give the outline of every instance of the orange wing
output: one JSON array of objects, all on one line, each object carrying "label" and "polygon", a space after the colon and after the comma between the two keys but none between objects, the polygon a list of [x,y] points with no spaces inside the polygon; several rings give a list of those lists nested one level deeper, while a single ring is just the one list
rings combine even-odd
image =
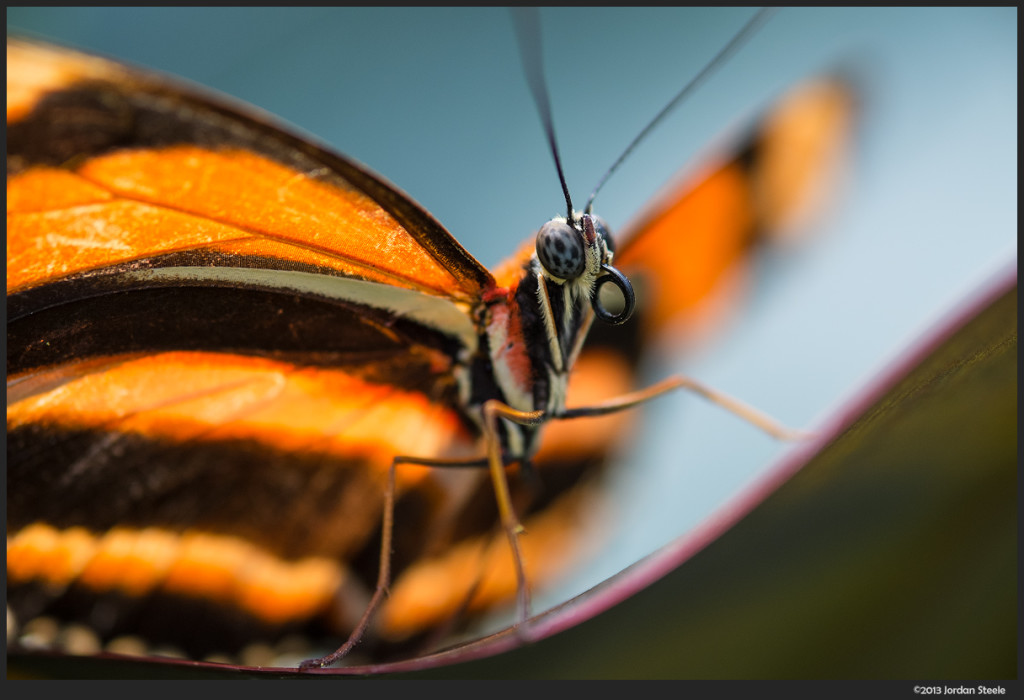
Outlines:
[{"label": "orange wing", "polygon": [[[16,291],[66,276],[168,252],[195,250],[280,260],[324,273],[357,277],[472,302],[493,279],[433,218],[386,182],[357,165],[209,96],[200,96],[105,60],[12,39],[8,44],[8,291]],[[45,241],[46,256],[40,254],[39,241]]]},{"label": "orange wing", "polygon": [[664,333],[692,344],[724,320],[745,280],[753,246],[766,242],[784,242],[806,230],[815,213],[820,212],[835,189],[853,121],[854,95],[848,83],[834,77],[805,82],[783,97],[767,114],[734,155],[716,161],[668,186],[649,208],[628,226],[616,263],[635,280],[646,339]]},{"label": "orange wing", "polygon": [[[456,368],[476,346],[473,306],[494,280],[436,221],[399,191],[365,169],[222,101],[101,59],[13,39],[8,42],[8,416],[8,603],[23,622],[50,608],[89,621],[104,640],[127,630],[186,645],[195,653],[236,648],[253,639],[313,625],[344,634],[373,581],[385,474],[395,454],[462,456],[475,447],[474,428],[460,412]],[[411,467],[401,469],[396,573],[427,550],[492,527],[488,514],[464,516],[484,475],[474,470],[452,475]]]},{"label": "orange wing", "polygon": [[[637,298],[637,314],[621,326],[593,325],[569,383],[568,400],[569,407],[590,405],[637,388],[633,382],[636,366],[651,351],[677,353],[702,341],[725,322],[739,302],[759,244],[785,243],[808,231],[813,215],[822,211],[836,188],[854,119],[855,93],[846,79],[824,78],[802,83],[778,101],[729,155],[721,156],[673,181],[624,231],[613,262],[631,278]],[[541,454],[606,454],[620,442],[619,436],[629,435],[635,414],[627,412],[602,416],[600,425],[584,425],[583,421],[556,422],[546,427]]]}]

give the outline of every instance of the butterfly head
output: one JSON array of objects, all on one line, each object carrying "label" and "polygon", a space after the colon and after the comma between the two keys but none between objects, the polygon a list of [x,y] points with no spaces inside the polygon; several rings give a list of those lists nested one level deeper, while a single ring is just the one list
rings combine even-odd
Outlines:
[{"label": "butterfly head", "polygon": [[[595,314],[603,321],[613,324],[621,324],[631,316],[635,307],[635,299],[629,279],[612,265],[614,254],[613,240],[607,224],[598,216],[585,213],[574,215],[572,222],[564,217],[556,217],[544,224],[538,232],[536,242],[536,256],[545,277],[553,282],[570,288],[590,298]],[[613,283],[619,290],[623,299],[622,309],[616,312],[608,310],[601,301],[600,289],[607,283]]]}]

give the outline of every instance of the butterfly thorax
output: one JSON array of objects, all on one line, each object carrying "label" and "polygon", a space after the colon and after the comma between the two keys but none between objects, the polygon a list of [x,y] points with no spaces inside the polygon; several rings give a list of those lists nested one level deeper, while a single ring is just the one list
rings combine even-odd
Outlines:
[{"label": "butterfly thorax", "polygon": [[[480,363],[476,372],[469,408],[478,420],[483,403],[490,399],[497,399],[520,411],[544,411],[549,418],[564,412],[569,374],[580,351],[593,318],[591,308],[598,289],[609,273],[613,255],[610,236],[604,223],[598,218],[584,214],[576,216],[571,224],[561,217],[547,222],[538,233],[535,251],[523,265],[520,279],[507,293],[496,297],[487,307],[482,319],[480,335]],[[507,424],[503,426],[504,449],[509,458],[529,457],[537,447],[539,428]]]}]

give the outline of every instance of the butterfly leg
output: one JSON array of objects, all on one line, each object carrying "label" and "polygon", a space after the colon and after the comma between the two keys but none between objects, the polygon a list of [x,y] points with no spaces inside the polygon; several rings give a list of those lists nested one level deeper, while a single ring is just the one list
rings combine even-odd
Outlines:
[{"label": "butterfly leg", "polygon": [[518,624],[525,622],[530,613],[530,601],[528,584],[518,537],[524,530],[515,513],[512,505],[505,468],[497,419],[501,418],[523,425],[538,425],[546,419],[545,411],[521,411],[496,400],[489,400],[482,406],[487,435],[488,463],[502,525],[507,537],[513,557],[517,580],[517,592]]},{"label": "butterfly leg", "polygon": [[304,661],[300,665],[300,669],[318,668],[329,666],[343,658],[359,643],[365,633],[374,614],[381,604],[387,594],[390,583],[390,571],[393,534],[396,475],[396,467],[401,464],[413,464],[430,467],[479,468],[488,465],[488,458],[458,459],[420,458],[404,456],[395,456],[389,469],[385,491],[385,501],[383,510],[379,567],[377,580],[374,592],[362,616],[344,644],[333,652],[325,656]]},{"label": "butterfly leg", "polygon": [[630,393],[589,406],[564,410],[557,418],[562,419],[598,416],[631,408],[669,392],[679,389],[691,391],[719,406],[775,438],[782,440],[796,440],[809,438],[811,434],[784,426],[760,411],[732,397],[703,385],[688,377],[677,375],[666,379],[645,389]]},{"label": "butterfly leg", "polygon": [[344,644],[333,652],[323,657],[303,661],[299,666],[300,670],[329,666],[347,655],[362,638],[374,613],[386,594],[390,581],[391,550],[395,493],[395,473],[397,464],[405,460],[401,457],[396,457],[389,468],[384,502],[380,559],[377,582],[374,593],[361,618]]}]

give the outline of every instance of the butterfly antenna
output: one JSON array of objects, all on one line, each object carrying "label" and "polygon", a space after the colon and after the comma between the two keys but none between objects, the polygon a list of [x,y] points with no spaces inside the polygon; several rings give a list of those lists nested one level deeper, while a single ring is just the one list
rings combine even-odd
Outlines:
[{"label": "butterfly antenna", "polygon": [[542,47],[539,9],[535,7],[521,7],[512,9],[513,18],[525,76],[542,121],[543,127],[547,137],[565,199],[568,212],[567,219],[571,224],[573,220],[573,208],[557,145],[548,91],[543,72]]},{"label": "butterfly antenna", "polygon": [[775,8],[761,8],[739,31],[704,67],[697,75],[686,84],[636,136],[602,177],[590,196],[584,211],[591,214],[593,202],[599,191],[615,171],[637,146],[667,114],[687,97],[717,69],[723,65],[760,27],[772,14]]}]

